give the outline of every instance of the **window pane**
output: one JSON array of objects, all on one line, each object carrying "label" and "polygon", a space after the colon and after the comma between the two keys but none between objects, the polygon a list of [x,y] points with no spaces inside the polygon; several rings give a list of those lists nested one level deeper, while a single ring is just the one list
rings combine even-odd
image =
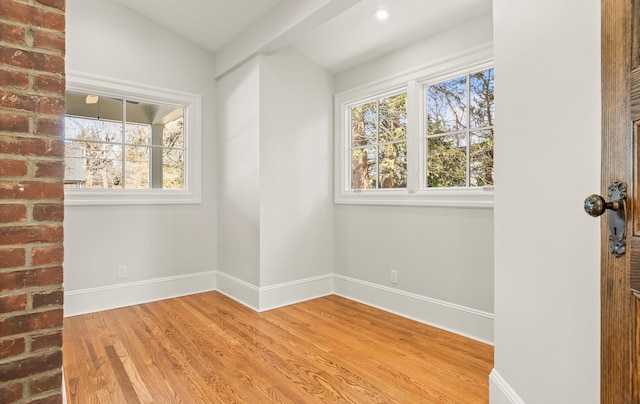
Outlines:
[{"label": "window pane", "polygon": [[352,150],[351,166],[352,172],[351,189],[374,189],[377,187],[376,180],[377,174],[376,157],[377,147],[371,147],[369,148],[365,148]]},{"label": "window pane", "polygon": [[466,186],[466,135],[462,134],[429,138],[427,140],[427,187],[462,187]]},{"label": "window pane", "polygon": [[430,135],[462,130],[467,126],[467,120],[465,112],[466,104],[466,76],[464,76],[426,87],[427,130],[427,134]]},{"label": "window pane", "polygon": [[163,146],[166,147],[184,148],[184,124],[183,109],[177,109],[179,117],[169,122],[164,126],[163,131]]},{"label": "window pane", "polygon": [[470,95],[471,103],[470,108],[471,128],[480,128],[494,125],[494,69],[487,70],[470,75]]},{"label": "window pane", "polygon": [[397,143],[380,146],[379,165],[380,176],[379,181],[379,188],[403,188],[407,186],[407,167],[406,142],[400,142],[402,143]]},{"label": "window pane", "polygon": [[121,146],[117,145],[82,141],[78,142],[74,141],[67,141],[65,145],[65,153],[66,157],[65,162],[68,166],[65,171],[65,182],[69,184],[76,184],[88,188],[122,188],[122,151]]},{"label": "window pane", "polygon": [[391,96],[380,100],[379,111],[380,118],[379,122],[379,142],[386,142],[406,139],[406,124],[407,120],[406,103],[406,93]]},{"label": "window pane", "polygon": [[65,172],[64,179],[65,187],[80,187],[85,185],[86,179],[85,161],[83,148],[82,148],[80,143],[67,141],[65,144]]},{"label": "window pane", "polygon": [[151,148],[145,147],[128,146],[126,149],[125,176],[126,174],[125,188],[130,189],[144,189],[149,188],[149,180],[150,160],[149,153]]},{"label": "window pane", "polygon": [[183,150],[177,150],[165,149],[163,152],[163,189],[184,189],[184,154]]},{"label": "window pane", "polygon": [[[66,115],[81,118],[85,118],[85,121],[90,122],[100,121],[109,122],[120,126],[120,130],[119,134],[121,137],[121,130],[123,114],[121,99],[100,95],[77,92],[67,91],[65,101],[66,109]],[[68,131],[67,138],[79,136],[81,132],[78,127],[71,127],[72,131]],[[121,138],[114,138],[116,142],[121,142]]]},{"label": "window pane", "polygon": [[122,140],[122,122],[100,121],[101,120],[73,117],[65,117],[65,139],[72,139],[85,140],[120,143]]},{"label": "window pane", "polygon": [[493,151],[494,141],[493,130],[487,130],[471,133],[470,142],[470,186],[489,186],[493,185],[493,165],[494,161],[493,156]]},{"label": "window pane", "polygon": [[352,107],[351,110],[351,142],[352,146],[361,146],[373,144],[377,142],[377,104],[376,101]]},{"label": "window pane", "polygon": [[145,145],[149,144],[151,136],[151,127],[148,125],[135,124],[127,122],[125,126],[125,142],[129,144],[140,145]]}]

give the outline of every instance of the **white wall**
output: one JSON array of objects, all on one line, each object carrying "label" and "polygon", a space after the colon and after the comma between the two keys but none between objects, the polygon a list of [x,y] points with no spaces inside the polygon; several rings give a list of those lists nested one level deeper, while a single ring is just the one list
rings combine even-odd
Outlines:
[{"label": "white wall", "polygon": [[[171,33],[121,5],[107,0],[68,0],[67,5],[67,69],[74,71],[202,95],[202,203],[195,205],[133,206],[68,206],[65,211],[65,291],[75,297],[67,299],[66,314],[77,312],[72,305],[93,299],[91,294],[83,295],[76,294],[91,288],[107,288],[132,282],[144,282],[170,277],[189,277],[195,274],[215,270],[217,257],[216,189],[215,84],[213,77],[215,58],[210,54]],[[124,280],[116,280],[117,265],[127,265],[128,277]],[[214,288],[214,284],[196,286],[206,289]]]},{"label": "white wall", "polygon": [[333,273],[333,178],[332,174],[333,152],[333,75],[320,67],[293,48],[288,48],[273,55],[261,57],[260,104],[261,128],[260,132],[261,220],[261,286],[274,285]]},{"label": "white wall", "polygon": [[258,55],[219,79],[219,116],[220,127],[219,170],[221,180],[219,198],[219,266],[218,287],[220,291],[258,310],[262,310],[330,293],[332,289],[331,276],[333,272],[333,230],[332,163],[333,76],[294,49],[288,48],[270,56]]},{"label": "white wall", "polygon": [[219,146],[218,151],[219,173],[218,214],[219,231],[218,267],[220,271],[248,283],[259,286],[260,282],[260,87],[259,63],[254,59],[219,80],[218,95]]},{"label": "white wall", "polygon": [[[337,279],[337,293],[485,341],[493,341],[493,209],[470,208],[366,206],[335,205],[335,272],[346,279]],[[490,48],[492,39],[492,16],[488,14],[373,61],[338,74],[335,79],[336,91],[344,91],[428,66],[435,66],[476,48]],[[391,269],[398,271],[398,284],[393,286],[390,282]]]},{"label": "white wall", "polygon": [[496,133],[495,258],[495,367],[491,382],[491,402],[497,404],[515,402],[507,396],[519,396],[525,403],[599,403],[599,221],[587,216],[582,208],[584,197],[600,190],[600,2],[595,0],[548,0],[528,1],[494,0],[494,28],[497,126]]}]

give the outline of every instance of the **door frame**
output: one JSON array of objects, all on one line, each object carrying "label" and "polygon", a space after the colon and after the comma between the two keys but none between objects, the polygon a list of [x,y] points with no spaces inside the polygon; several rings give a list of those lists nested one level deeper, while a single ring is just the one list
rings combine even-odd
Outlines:
[{"label": "door frame", "polygon": [[[631,50],[632,26],[630,17],[632,10],[632,0],[602,0],[601,5],[602,145],[601,195],[606,195],[607,186],[615,181],[625,181],[628,185],[627,222],[628,248],[634,232],[634,203],[636,195],[633,164],[634,160],[634,136],[632,132],[630,92],[631,74]],[[631,251],[616,259],[609,251],[607,221],[605,217],[601,223],[601,402],[615,404],[634,403],[631,366],[633,355],[632,337],[634,328],[632,310],[633,304],[630,281]]]}]

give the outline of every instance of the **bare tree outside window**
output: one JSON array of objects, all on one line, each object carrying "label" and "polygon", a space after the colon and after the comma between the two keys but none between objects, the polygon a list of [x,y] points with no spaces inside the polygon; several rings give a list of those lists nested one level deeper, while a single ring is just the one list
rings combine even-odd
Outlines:
[{"label": "bare tree outside window", "polygon": [[407,184],[407,138],[406,125],[407,121],[406,102],[406,92],[350,107],[351,135],[351,189],[373,189],[406,188]]},{"label": "bare tree outside window", "polygon": [[65,182],[67,187],[81,187],[95,189],[147,189],[152,188],[175,189],[184,189],[185,158],[184,109],[87,94],[67,92],[67,114],[65,122]]},{"label": "bare tree outside window", "polygon": [[434,188],[445,187],[477,187],[493,185],[494,113],[494,72],[492,68],[483,71],[466,75],[425,87],[426,123],[426,186]]}]

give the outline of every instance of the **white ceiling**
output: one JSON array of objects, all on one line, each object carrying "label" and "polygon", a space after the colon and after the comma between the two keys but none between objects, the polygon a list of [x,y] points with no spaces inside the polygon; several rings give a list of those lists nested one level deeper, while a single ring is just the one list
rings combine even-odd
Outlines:
[{"label": "white ceiling", "polygon": [[237,36],[255,22],[268,10],[276,5],[280,0],[144,0],[113,0],[164,26],[185,38],[212,52],[217,52],[224,45]]},{"label": "white ceiling", "polygon": [[[492,10],[492,0],[364,0],[349,9],[303,37],[294,45],[310,58],[335,73],[383,55],[441,31],[445,29],[462,23]],[[380,7],[389,11],[389,19],[379,22],[375,17],[375,13]]]},{"label": "white ceiling", "polygon": [[[294,39],[290,43],[317,63],[335,73],[372,59],[490,11],[492,7],[492,0],[353,0],[347,4],[346,0],[180,0],[114,0],[126,6],[210,51],[228,53],[230,47],[242,48],[243,33],[251,31],[254,38],[257,28],[263,28],[266,36],[278,29],[272,25],[285,20],[281,15],[290,9],[292,15],[300,12],[303,4],[316,8],[315,15],[306,16],[307,20],[316,22],[297,26]],[[387,21],[376,21],[374,14],[378,8],[386,8],[391,15]],[[345,10],[339,8],[341,1],[343,5],[355,4]],[[296,16],[301,21],[304,16]]]}]

